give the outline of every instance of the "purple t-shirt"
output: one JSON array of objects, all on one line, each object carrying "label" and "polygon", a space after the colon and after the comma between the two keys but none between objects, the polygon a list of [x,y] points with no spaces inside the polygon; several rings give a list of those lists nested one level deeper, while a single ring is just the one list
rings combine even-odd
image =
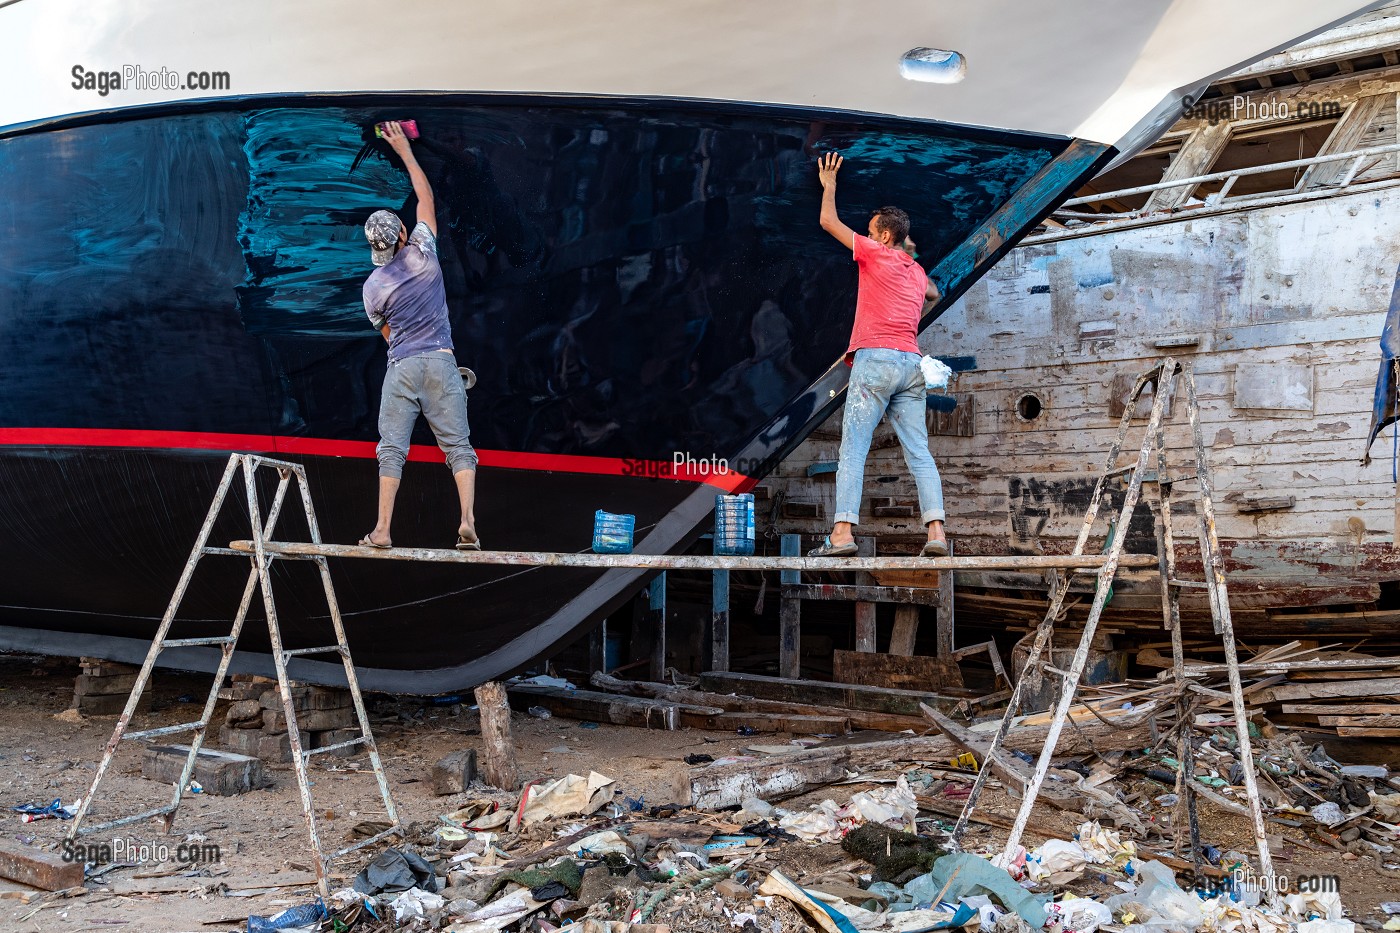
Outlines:
[{"label": "purple t-shirt", "polygon": [[389,263],[374,270],[363,285],[363,301],[370,320],[378,330],[387,322],[390,328],[389,361],[394,362],[433,351],[453,349],[443,277],[437,256],[436,239],[426,223],[418,221],[407,242]]}]

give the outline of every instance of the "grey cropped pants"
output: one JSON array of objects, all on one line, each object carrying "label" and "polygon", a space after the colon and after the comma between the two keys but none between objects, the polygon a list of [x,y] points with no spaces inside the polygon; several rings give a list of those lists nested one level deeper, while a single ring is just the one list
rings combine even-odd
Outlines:
[{"label": "grey cropped pants", "polygon": [[378,425],[381,439],[376,449],[380,476],[400,478],[409,450],[410,438],[419,414],[425,417],[453,473],[476,469],[478,460],[476,453],[470,444],[466,394],[454,355],[447,352],[433,351],[389,363],[383,385]]}]

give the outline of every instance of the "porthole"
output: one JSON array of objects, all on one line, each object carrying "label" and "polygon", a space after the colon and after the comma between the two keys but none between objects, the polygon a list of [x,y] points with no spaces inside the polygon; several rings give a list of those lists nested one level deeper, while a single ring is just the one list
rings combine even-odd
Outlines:
[{"label": "porthole", "polygon": [[1018,398],[1015,405],[1016,414],[1019,419],[1026,422],[1034,421],[1039,418],[1043,411],[1042,401],[1035,394],[1027,393]]},{"label": "porthole", "polygon": [[966,60],[959,52],[925,47],[920,47],[909,50],[900,59],[900,72],[903,77],[909,80],[929,83],[952,84],[962,81],[966,74]]}]

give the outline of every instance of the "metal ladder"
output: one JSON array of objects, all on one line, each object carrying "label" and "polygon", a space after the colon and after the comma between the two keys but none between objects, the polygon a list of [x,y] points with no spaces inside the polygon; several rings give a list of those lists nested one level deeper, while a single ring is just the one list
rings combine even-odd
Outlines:
[{"label": "metal ladder", "polygon": [[[336,640],[332,646],[284,649],[269,570],[275,557],[262,548],[271,539],[292,481],[296,481],[312,543],[322,543],[303,465],[249,454],[231,454],[207,514],[124,709],[109,740],[88,794],[83,798],[69,828],[68,839],[162,816],[164,832],[169,832],[209,727],[222,685],[256,590],[261,590],[271,647],[304,814],[315,859],[318,888],[323,896],[329,894],[329,865],[337,858],[403,832],[363,703],[326,557],[316,557]],[[391,827],[325,855],[321,847],[307,769],[310,757],[362,744],[367,750]],[[149,740],[180,733],[193,733],[188,755],[171,799],[165,806],[98,824],[83,824],[120,744],[125,740]],[[303,748],[286,664],[291,657],[336,653],[342,660],[361,735],[347,741],[309,750]],[[200,718],[196,721],[130,732],[127,728],[160,654],[165,648],[219,646],[223,652]],[[250,560],[250,572],[228,636],[171,639],[167,637],[200,560],[206,556],[232,556]],[[207,543],[241,467],[254,546],[251,554]],[[268,468],[278,473],[278,483],[265,519],[256,480],[258,468]]]},{"label": "metal ladder", "polygon": [[[1201,857],[1194,802],[1194,767],[1191,741],[1191,693],[1216,694],[1186,680],[1178,598],[1182,588],[1206,589],[1214,626],[1224,649],[1240,757],[1262,877],[1274,877],[1257,781],[1224,574],[1224,563],[1215,527],[1212,482],[1200,420],[1193,372],[1169,356],[1138,378],[1127,400],[1117,434],[1091,498],[1072,554],[1083,555],[1110,479],[1127,474],[1128,484],[1103,566],[1098,570],[1094,598],[1069,670],[1063,673],[1062,686],[1046,738],[1003,852],[1007,862],[1013,859],[1050,766],[1062,730],[1068,718],[1144,484],[1154,484],[1159,491],[1155,521],[1164,621],[1172,636],[1177,715],[1178,811],[1190,823],[1192,860],[1198,871]],[[1199,541],[1206,580],[1184,581],[1176,576],[1171,500],[1175,483],[1194,480],[1198,486]],[[1194,475],[1172,478],[1167,471],[1163,424],[1165,405],[1179,377],[1185,388],[1185,403],[1193,436],[1196,467]],[[1042,659],[1076,571],[1070,570],[1055,581],[1048,610],[1035,635],[1025,669],[1032,670]],[[1116,467],[1141,395],[1148,384],[1155,384],[1153,403],[1136,461],[1131,467]],[[1018,712],[1026,678],[1019,678],[985,759],[995,760]],[[983,766],[951,834],[955,845],[961,840],[992,768]],[[1266,886],[1266,899],[1272,903],[1278,898],[1273,885]],[[1174,821],[1180,849],[1182,818]]]}]

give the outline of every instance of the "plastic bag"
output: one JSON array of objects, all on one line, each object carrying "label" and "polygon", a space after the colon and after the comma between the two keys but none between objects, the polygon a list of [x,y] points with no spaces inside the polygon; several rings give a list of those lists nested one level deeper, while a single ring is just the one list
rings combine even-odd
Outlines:
[{"label": "plastic bag", "polygon": [[353,887],[362,894],[375,895],[383,893],[395,893],[417,887],[429,892],[436,892],[438,887],[433,867],[422,858],[414,853],[391,848],[386,850],[355,877]]},{"label": "plastic bag", "polygon": [[1099,926],[1113,923],[1113,913],[1107,906],[1089,898],[1072,898],[1068,896],[1063,900],[1047,906],[1047,913],[1051,919],[1059,919],[1066,930],[1072,930],[1076,933],[1093,933]]},{"label": "plastic bag", "polygon": [[285,909],[269,918],[253,915],[248,917],[248,933],[269,933],[317,924],[328,917],[328,913],[323,902],[319,900],[313,903]]},{"label": "plastic bag", "polygon": [[415,887],[401,893],[392,903],[395,920],[401,922],[417,919],[430,919],[446,905],[445,898],[435,893],[430,893]]},{"label": "plastic bag", "polygon": [[848,805],[841,812],[841,816],[848,819],[857,818],[859,822],[870,822],[884,824],[897,824],[901,827],[912,829],[918,810],[917,801],[904,776],[900,775],[895,785],[858,793],[853,795]]},{"label": "plastic bag", "polygon": [[1203,921],[1202,902],[1196,896],[1181,889],[1178,885],[1173,871],[1159,861],[1135,862],[1136,876],[1142,880],[1132,893],[1113,896],[1104,903],[1116,913],[1127,907],[1138,922],[1127,928],[1138,933],[1195,933]]}]

